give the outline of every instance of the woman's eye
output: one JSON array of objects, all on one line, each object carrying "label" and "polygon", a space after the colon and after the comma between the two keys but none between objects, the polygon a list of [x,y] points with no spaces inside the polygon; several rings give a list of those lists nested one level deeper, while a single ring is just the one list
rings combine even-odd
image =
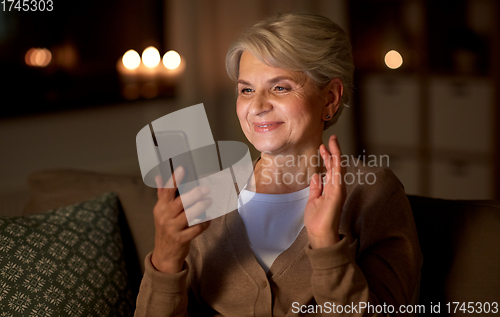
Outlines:
[{"label": "woman's eye", "polygon": [[287,88],[280,86],[276,86],[275,89],[276,91],[280,92],[287,91]]},{"label": "woman's eye", "polygon": [[243,88],[242,90],[241,88],[241,93],[244,94],[246,94],[252,92],[252,89],[248,88]]}]

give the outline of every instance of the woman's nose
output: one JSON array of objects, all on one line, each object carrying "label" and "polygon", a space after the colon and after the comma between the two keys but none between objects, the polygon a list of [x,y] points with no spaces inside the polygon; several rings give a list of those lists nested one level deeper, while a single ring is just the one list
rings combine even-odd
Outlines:
[{"label": "woman's nose", "polygon": [[273,106],[271,101],[265,93],[259,93],[254,95],[254,97],[251,102],[250,109],[250,113],[255,116],[258,116],[268,112],[272,110]]}]

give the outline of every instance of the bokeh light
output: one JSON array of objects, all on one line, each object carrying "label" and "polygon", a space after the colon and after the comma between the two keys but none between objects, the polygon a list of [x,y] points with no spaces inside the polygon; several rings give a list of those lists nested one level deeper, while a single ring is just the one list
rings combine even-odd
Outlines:
[{"label": "bokeh light", "polygon": [[395,50],[390,50],[392,51],[387,52],[385,56],[385,63],[387,66],[388,67],[392,69],[396,69],[400,67],[403,63],[403,59],[400,53]]},{"label": "bokeh light", "polygon": [[25,61],[28,66],[39,67],[45,67],[51,62],[52,58],[52,54],[48,49],[44,48],[30,48],[25,55]]},{"label": "bokeh light", "polygon": [[142,54],[142,60],[145,66],[152,68],[156,67],[159,63],[161,58],[159,52],[155,47],[151,46],[145,49]]},{"label": "bokeh light", "polygon": [[123,65],[128,69],[132,70],[137,68],[140,65],[141,59],[139,55],[136,51],[131,49],[132,50],[129,50],[123,55],[122,60]]},{"label": "bokeh light", "polygon": [[165,67],[172,70],[178,68],[181,63],[181,58],[179,54],[175,51],[173,50],[169,50],[163,57],[163,63]]}]

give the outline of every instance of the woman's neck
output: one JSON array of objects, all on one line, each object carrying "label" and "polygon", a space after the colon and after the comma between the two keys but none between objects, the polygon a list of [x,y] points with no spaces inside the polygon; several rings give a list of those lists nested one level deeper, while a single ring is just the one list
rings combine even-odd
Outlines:
[{"label": "woman's neck", "polygon": [[261,153],[261,158],[258,160],[254,169],[255,183],[249,184],[248,189],[259,193],[278,194],[282,194],[294,192],[301,190],[309,186],[310,180],[315,173],[324,173],[324,167],[323,161],[319,153],[319,143],[317,147],[311,147],[299,153],[277,154]]}]

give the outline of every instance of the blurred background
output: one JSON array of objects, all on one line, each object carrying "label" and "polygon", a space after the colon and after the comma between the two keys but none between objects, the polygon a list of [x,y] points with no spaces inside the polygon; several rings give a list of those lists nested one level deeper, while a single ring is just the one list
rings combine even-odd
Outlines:
[{"label": "blurred background", "polygon": [[325,138],[334,133],[339,136],[344,154],[363,157],[389,155],[389,166],[403,182],[407,193],[442,198],[465,199],[500,199],[500,96],[500,2],[493,0],[355,0],[260,0],[244,1],[222,0],[101,0],[99,4],[62,2],[55,0],[51,11],[26,12],[7,7],[0,8],[0,56],[1,91],[0,134],[0,208],[16,210],[25,204],[28,194],[26,177],[34,171],[57,168],[79,168],[98,172],[140,175],[135,143],[136,133],[150,122],[173,111],[204,102],[215,140],[245,140],[235,114],[236,86],[226,75],[224,61],[228,47],[248,24],[275,12],[304,11],[326,15],[345,29],[351,35],[356,71],[353,98],[337,124],[325,133]]}]

